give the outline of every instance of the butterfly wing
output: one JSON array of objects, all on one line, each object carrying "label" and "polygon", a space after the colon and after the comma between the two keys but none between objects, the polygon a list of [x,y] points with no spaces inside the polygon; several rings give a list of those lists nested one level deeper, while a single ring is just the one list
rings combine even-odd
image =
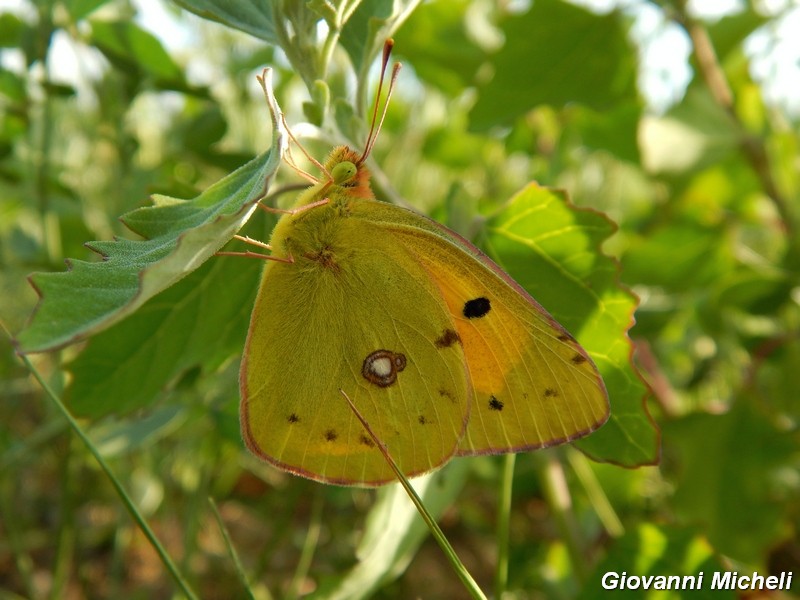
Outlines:
[{"label": "butterfly wing", "polygon": [[584,350],[533,298],[478,249],[455,233],[432,220],[402,208],[382,203],[370,203],[361,207],[362,217],[392,232],[399,244],[408,248],[426,268],[440,290],[454,321],[459,343],[463,347],[474,394],[467,433],[460,443],[458,452],[463,455],[511,452],[545,447],[577,439],[595,430],[607,420],[609,413],[607,393],[596,367]]},{"label": "butterfly wing", "polygon": [[295,257],[295,263],[268,262],[252,315],[240,376],[242,433],[249,448],[260,457],[288,471],[317,480],[346,485],[375,485],[395,479],[388,465],[347,404],[342,392],[346,393],[407,475],[421,474],[444,463],[456,453],[468,421],[470,390],[463,347],[456,343],[451,313],[437,286],[413,253],[398,245],[388,232],[377,230],[364,220],[342,219],[329,231],[319,252]]}]

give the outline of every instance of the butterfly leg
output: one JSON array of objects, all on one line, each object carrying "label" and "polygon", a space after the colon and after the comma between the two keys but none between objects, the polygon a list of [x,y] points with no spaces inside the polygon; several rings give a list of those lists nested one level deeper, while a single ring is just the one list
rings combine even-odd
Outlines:
[{"label": "butterfly leg", "polygon": [[[283,258],[248,250],[243,252],[231,251],[219,251],[215,253],[218,256],[237,256],[251,258],[257,258],[265,260],[271,260],[279,262],[293,263],[294,261],[293,257]],[[237,234],[233,236],[233,238],[260,248],[266,249],[271,251],[272,247],[268,244],[251,238],[247,236],[241,236]]]},{"label": "butterfly leg", "polygon": [[268,206],[259,202],[257,206],[268,213],[275,213],[280,214],[295,215],[316,207],[330,203],[330,199],[326,197],[321,200],[292,209],[281,209]]},{"label": "butterfly leg", "polygon": [[[279,262],[294,263],[294,259],[291,255],[285,258],[278,257],[248,250],[243,252],[237,251],[219,251],[215,253],[218,256],[237,256],[251,258],[257,258],[265,260],[271,260]],[[291,215],[295,215],[313,208],[324,205],[330,202],[330,198],[322,198],[324,199],[296,208],[287,210],[268,206],[259,202],[257,206],[266,212]],[[246,236],[234,235],[233,238],[238,240],[260,248],[272,251],[272,247],[268,244],[251,238]]]}]

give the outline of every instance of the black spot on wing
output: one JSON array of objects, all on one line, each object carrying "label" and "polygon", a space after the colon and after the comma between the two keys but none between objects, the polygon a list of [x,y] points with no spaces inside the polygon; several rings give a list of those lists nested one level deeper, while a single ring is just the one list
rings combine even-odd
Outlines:
[{"label": "black spot on wing", "polygon": [[546,388],[544,391],[544,395],[546,398],[559,396],[558,395],[558,393],[555,389],[551,388]]},{"label": "black spot on wing", "polygon": [[336,431],[332,429],[328,429],[324,434],[325,440],[330,442],[335,441],[338,437],[338,435]]},{"label": "black spot on wing", "polygon": [[504,407],[504,403],[498,399],[492,394],[488,403],[490,410],[498,411],[502,411]]},{"label": "black spot on wing", "polygon": [[462,312],[465,317],[469,319],[484,317],[491,309],[491,305],[489,299],[485,297],[479,297],[465,302]]},{"label": "black spot on wing", "polygon": [[419,414],[418,419],[419,424],[424,425],[428,423],[430,423],[424,415],[420,415]]},{"label": "black spot on wing", "polygon": [[374,442],[369,436],[365,434],[361,434],[359,438],[359,442],[363,445],[371,448],[375,446]]},{"label": "black spot on wing", "polygon": [[287,422],[291,424],[298,423],[300,420],[299,416],[295,413],[291,413],[287,418]]},{"label": "black spot on wing", "polygon": [[569,333],[565,332],[564,332],[557,336],[557,340],[564,342],[571,341],[575,341],[575,340]]}]

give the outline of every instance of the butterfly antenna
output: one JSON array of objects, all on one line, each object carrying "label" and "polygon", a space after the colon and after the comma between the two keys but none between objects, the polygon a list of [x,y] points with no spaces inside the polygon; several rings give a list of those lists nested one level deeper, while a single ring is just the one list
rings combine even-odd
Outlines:
[{"label": "butterfly antenna", "polygon": [[387,39],[384,45],[381,69],[381,73],[374,105],[370,129],[363,153],[360,157],[357,164],[361,164],[369,156],[381,129],[388,110],[389,103],[401,66],[400,62],[393,65],[386,98],[381,115],[380,120],[377,119],[379,105],[383,84],[385,74],[394,43],[392,39]]},{"label": "butterfly antenna", "polygon": [[[290,140],[297,146],[305,157],[331,180],[330,175],[323,165],[307,152],[303,146],[294,135],[286,122],[285,115],[281,114],[281,118]],[[298,166],[291,152],[291,145],[287,147],[286,158],[287,164],[301,176],[313,183],[319,183],[319,179]]]}]

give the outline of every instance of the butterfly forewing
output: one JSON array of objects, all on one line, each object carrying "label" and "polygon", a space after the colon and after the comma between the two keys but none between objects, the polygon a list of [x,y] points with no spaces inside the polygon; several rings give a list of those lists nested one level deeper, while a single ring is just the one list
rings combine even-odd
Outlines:
[{"label": "butterfly forewing", "polygon": [[410,250],[425,267],[435,281],[452,317],[460,344],[464,350],[474,395],[467,433],[459,445],[459,454],[499,453],[545,447],[582,437],[605,423],[609,410],[606,391],[595,365],[576,341],[533,299],[475,247],[437,223],[399,207],[372,203],[363,207],[367,218],[392,232],[398,243]]}]

